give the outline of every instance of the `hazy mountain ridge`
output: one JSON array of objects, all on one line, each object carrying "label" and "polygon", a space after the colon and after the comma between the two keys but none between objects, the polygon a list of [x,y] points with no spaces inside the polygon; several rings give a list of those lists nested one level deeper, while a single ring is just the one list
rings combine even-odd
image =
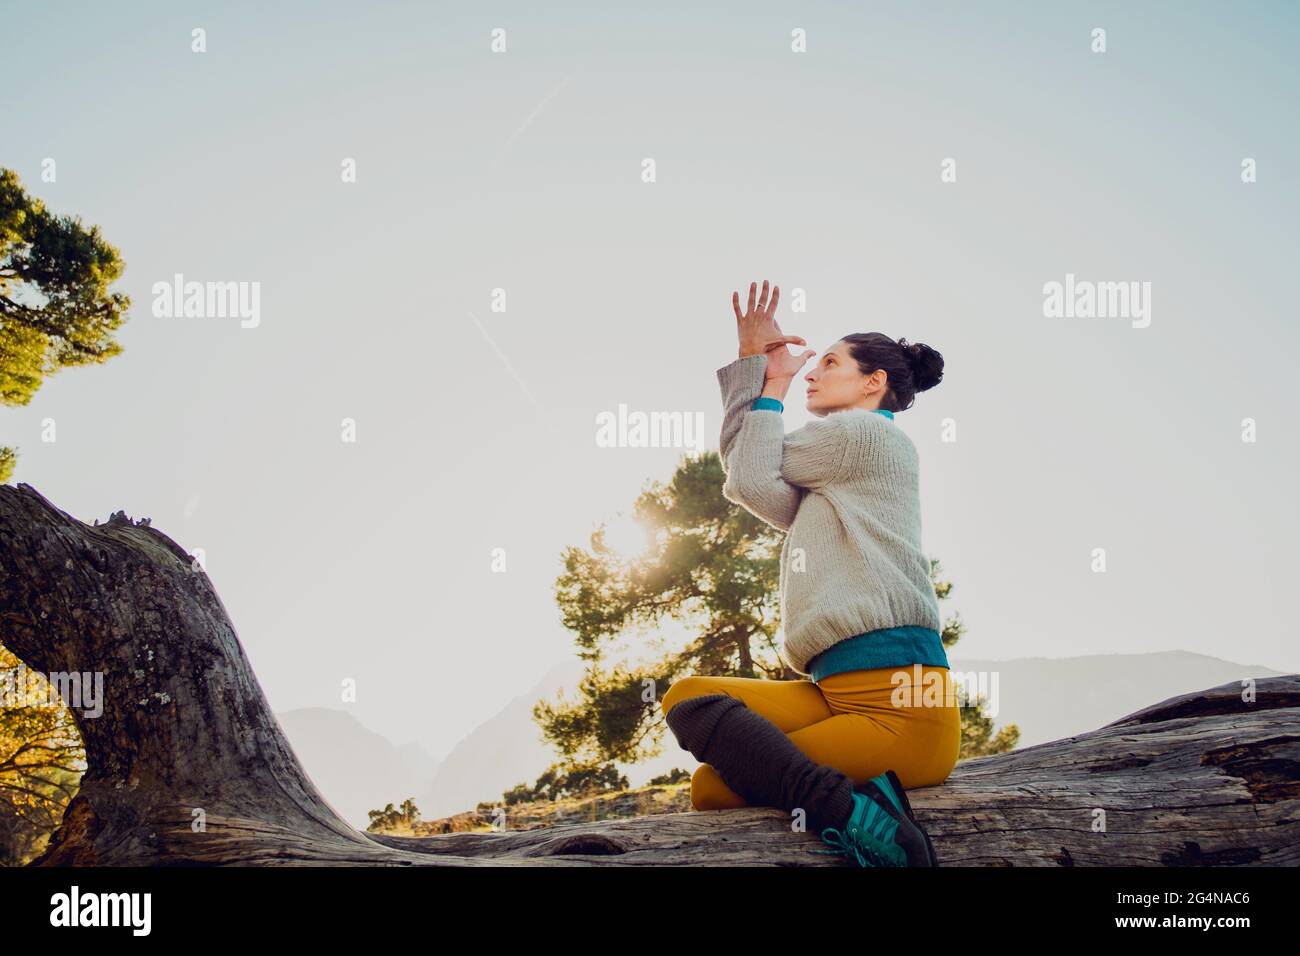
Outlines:
[{"label": "hazy mountain ridge", "polygon": [[1242,665],[1209,656],[1180,651],[1134,654],[1116,654],[1055,658],[1030,657],[1005,660],[957,657],[948,658],[952,671],[997,673],[999,698],[994,728],[1015,722],[1021,731],[1019,748],[1088,732],[1161,700],[1248,677],[1280,676],[1283,672],[1258,665]]},{"label": "hazy mountain ridge", "polygon": [[334,708],[315,707],[291,710],[275,715],[305,771],[337,813],[355,827],[364,830],[369,824],[368,812],[392,803],[397,807],[404,799],[427,791],[429,778],[437,772],[438,761],[415,742],[398,748],[382,735],[367,728],[350,712]]}]

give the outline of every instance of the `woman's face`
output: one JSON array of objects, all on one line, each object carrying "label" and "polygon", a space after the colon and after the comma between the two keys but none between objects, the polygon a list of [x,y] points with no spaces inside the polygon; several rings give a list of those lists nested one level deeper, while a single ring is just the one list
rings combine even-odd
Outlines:
[{"label": "woman's face", "polygon": [[887,376],[883,370],[878,370],[865,377],[849,353],[849,346],[841,340],[823,354],[815,365],[804,377],[808,390],[806,407],[809,411],[821,416],[840,410],[857,407],[875,409],[884,394],[884,387]]}]

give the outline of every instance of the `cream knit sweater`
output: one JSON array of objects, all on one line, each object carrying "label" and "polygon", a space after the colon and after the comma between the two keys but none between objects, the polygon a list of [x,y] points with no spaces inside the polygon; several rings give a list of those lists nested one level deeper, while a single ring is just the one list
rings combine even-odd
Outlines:
[{"label": "cream knit sweater", "polygon": [[724,497],[787,534],[782,547],[779,579],[784,658],[792,669],[807,676],[809,660],[838,642],[873,630],[909,625],[940,630],[940,614],[927,559],[921,549],[918,456],[912,441],[887,417],[865,409],[838,410],[785,435],[781,411],[750,407],[763,389],[767,356],[757,355],[738,359],[717,371],[724,407],[719,451],[725,474]]}]

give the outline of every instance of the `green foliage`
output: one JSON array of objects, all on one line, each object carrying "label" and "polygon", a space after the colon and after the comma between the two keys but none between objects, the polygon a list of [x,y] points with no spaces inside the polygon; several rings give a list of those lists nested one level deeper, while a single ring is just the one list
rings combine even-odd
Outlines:
[{"label": "green foliage", "polygon": [[399,808],[395,808],[390,802],[383,810],[376,810],[368,811],[369,823],[367,827],[367,832],[408,831],[420,818],[420,813],[413,799],[408,797]]},{"label": "green foliage", "polygon": [[[565,769],[560,764],[553,765],[542,774],[531,788],[522,783],[503,794],[503,802],[508,806],[523,803],[541,802],[586,796],[598,793],[628,789],[628,779],[620,774],[613,762],[594,766],[581,766]],[[490,805],[480,803],[480,811]]]},{"label": "green foliage", "polygon": [[1020,739],[1020,730],[1016,724],[1008,724],[994,735],[992,718],[983,712],[984,699],[973,702],[966,702],[964,692],[959,688],[958,696],[961,701],[961,742],[960,758],[966,758],[1004,753],[1014,749]]},{"label": "green foliage", "polygon": [[[23,865],[42,852],[79,785],[86,767],[84,750],[71,713],[41,673],[20,668],[20,660],[0,646],[0,705],[0,731],[0,865],[10,866]],[[40,705],[53,700],[55,706]]]},{"label": "green foliage", "polygon": [[[122,351],[112,334],[124,320],[130,297],[107,290],[121,275],[125,265],[117,249],[102,240],[98,226],[85,227],[78,217],[50,214],[42,201],[28,195],[13,170],[0,169],[0,403],[18,406],[27,405],[46,377],[65,367],[101,363]],[[3,449],[4,457],[0,457],[0,481],[8,480],[14,468],[14,449]]]},{"label": "green foliage", "polygon": [[647,781],[646,786],[667,785],[672,785],[682,783],[690,780],[692,776],[691,772],[680,768],[675,768],[666,774],[656,776]]}]

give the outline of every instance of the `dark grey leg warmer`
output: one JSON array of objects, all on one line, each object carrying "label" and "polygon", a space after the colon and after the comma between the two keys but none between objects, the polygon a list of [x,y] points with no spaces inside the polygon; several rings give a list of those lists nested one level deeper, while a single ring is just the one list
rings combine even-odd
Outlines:
[{"label": "dark grey leg warmer", "polygon": [[732,790],[753,806],[775,807],[784,810],[805,809],[809,830],[815,833],[828,826],[842,826],[852,811],[853,780],[835,768],[813,762],[771,721],[747,707],[742,700],[721,693],[685,698],[669,708],[665,719],[681,746],[702,762],[712,766]]}]

